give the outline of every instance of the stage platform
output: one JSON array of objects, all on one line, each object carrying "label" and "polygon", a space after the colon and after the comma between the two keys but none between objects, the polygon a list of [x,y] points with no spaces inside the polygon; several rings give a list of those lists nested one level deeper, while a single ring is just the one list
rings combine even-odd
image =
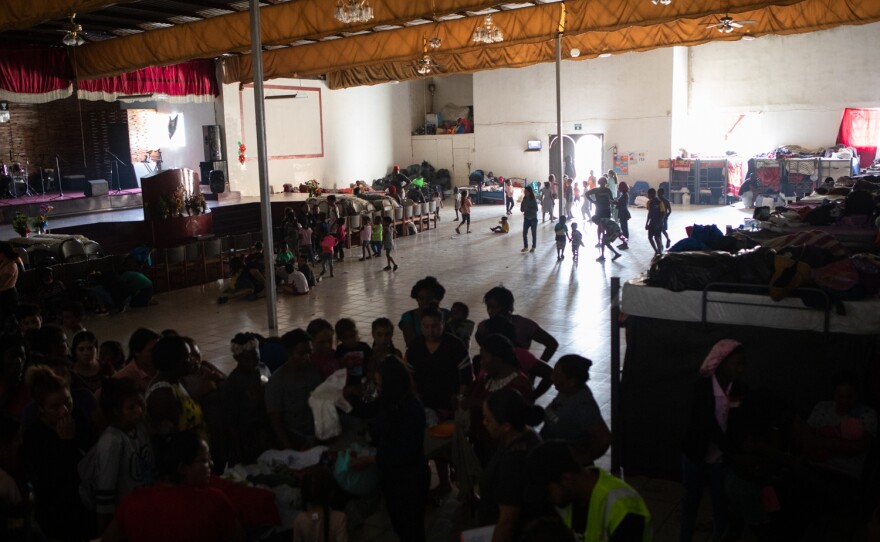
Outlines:
[{"label": "stage platform", "polygon": [[17,211],[21,211],[28,216],[35,216],[39,214],[40,206],[47,203],[54,206],[50,218],[65,217],[87,215],[98,212],[117,211],[132,209],[142,209],[143,205],[140,187],[118,191],[114,191],[107,195],[90,197],[81,192],[66,192],[63,197],[56,193],[48,193],[44,195],[28,196],[0,200],[0,224],[10,224]]}]

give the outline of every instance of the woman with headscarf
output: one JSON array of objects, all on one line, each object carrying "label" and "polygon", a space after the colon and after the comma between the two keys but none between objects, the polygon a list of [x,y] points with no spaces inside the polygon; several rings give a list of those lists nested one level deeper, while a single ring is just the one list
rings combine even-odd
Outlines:
[{"label": "woman with headscarf", "polygon": [[728,455],[736,447],[740,408],[744,391],[742,380],[746,365],[742,344],[732,339],[722,339],[715,344],[701,365],[699,372],[701,377],[696,383],[691,402],[691,410],[683,447],[682,472],[684,490],[680,538],[682,542],[692,540],[698,511],[706,480],[710,487],[713,511],[713,540],[720,540],[728,525],[726,486]]}]

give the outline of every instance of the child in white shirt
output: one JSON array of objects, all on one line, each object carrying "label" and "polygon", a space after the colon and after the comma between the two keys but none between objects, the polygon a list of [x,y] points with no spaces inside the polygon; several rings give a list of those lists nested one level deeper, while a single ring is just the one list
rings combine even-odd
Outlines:
[{"label": "child in white shirt", "polygon": [[362,256],[358,261],[363,261],[372,257],[371,240],[372,242],[372,221],[370,216],[364,216],[363,223],[360,233],[360,238],[362,249]]}]

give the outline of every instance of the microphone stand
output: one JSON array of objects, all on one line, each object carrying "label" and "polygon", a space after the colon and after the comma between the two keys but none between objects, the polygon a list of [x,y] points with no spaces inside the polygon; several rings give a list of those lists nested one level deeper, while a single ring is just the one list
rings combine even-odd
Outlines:
[{"label": "microphone stand", "polygon": [[55,197],[50,199],[51,202],[57,199],[65,199],[65,196],[63,192],[63,185],[59,160],[68,164],[70,163],[62,158],[56,153],[55,155],[56,161],[56,178],[58,183],[59,191],[59,195]]},{"label": "microphone stand", "polygon": [[115,164],[116,174],[116,188],[113,193],[121,193],[121,186],[119,170],[119,164],[126,165],[119,157],[109,150],[104,151],[111,156],[115,161],[111,163],[111,187],[112,189],[113,173],[113,167]]}]

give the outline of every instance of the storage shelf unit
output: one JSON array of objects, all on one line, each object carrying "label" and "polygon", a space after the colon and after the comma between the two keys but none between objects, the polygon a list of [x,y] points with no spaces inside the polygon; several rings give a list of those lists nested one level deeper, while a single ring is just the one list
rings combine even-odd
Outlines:
[{"label": "storage shelf unit", "polygon": [[670,192],[678,192],[682,189],[686,189],[691,195],[691,201],[695,203],[716,204],[728,193],[728,161],[723,158],[707,158],[703,159],[687,159],[689,166],[687,171],[675,171],[675,163],[681,164],[683,160],[670,160],[669,178]]}]

